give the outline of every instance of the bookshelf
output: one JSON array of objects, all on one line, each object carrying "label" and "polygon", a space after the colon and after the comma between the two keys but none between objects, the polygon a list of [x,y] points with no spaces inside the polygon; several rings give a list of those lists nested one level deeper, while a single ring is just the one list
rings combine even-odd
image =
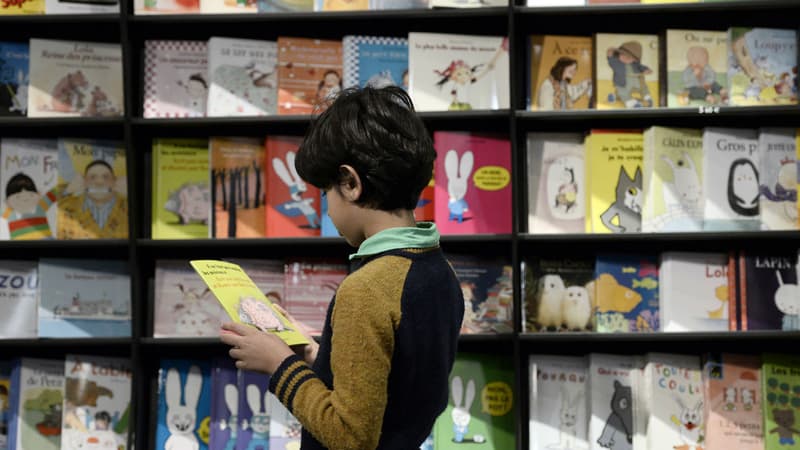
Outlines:
[{"label": "bookshelf", "polygon": [[[800,4],[797,0],[749,0],[715,3],[537,8],[523,6],[525,0],[512,0],[510,7],[457,10],[401,10],[324,13],[285,13],[250,15],[188,15],[134,16],[132,1],[123,0],[120,15],[0,16],[0,41],[22,41],[32,37],[122,43],[126,115],[120,118],[33,119],[0,117],[1,137],[94,137],[124,140],[128,151],[130,234],[129,240],[24,242],[0,242],[0,252],[11,258],[65,257],[127,260],[131,271],[133,337],[122,339],[41,339],[0,341],[0,350],[4,355],[58,357],[70,352],[129,356],[134,364],[133,403],[135,448],[148,450],[154,447],[159,357],[208,357],[226,354],[228,348],[214,339],[153,339],[152,332],[154,260],[164,258],[187,258],[321,256],[345,257],[351,251],[341,238],[320,238],[174,241],[150,239],[151,140],[162,137],[263,136],[271,133],[302,134],[311,119],[307,116],[282,116],[242,118],[142,119],[144,41],[151,39],[205,40],[212,36],[270,39],[287,36],[339,39],[346,34],[404,36],[411,31],[510,36],[512,109],[496,111],[432,112],[419,113],[430,130],[502,132],[512,140],[513,232],[505,235],[469,236],[444,236],[441,244],[447,252],[505,256],[514,266],[514,316],[516,333],[508,335],[470,335],[460,338],[460,350],[503,354],[513,358],[516,374],[517,450],[528,449],[528,355],[533,353],[584,354],[593,351],[616,353],[733,351],[756,353],[767,351],[797,352],[800,336],[797,332],[674,333],[613,335],[582,333],[558,334],[521,334],[522,310],[520,260],[533,255],[590,255],[609,250],[715,250],[800,248],[800,232],[684,233],[621,235],[536,235],[527,233],[526,133],[538,131],[586,131],[591,128],[645,128],[653,125],[694,127],[715,126],[745,127],[798,125],[800,106],[736,107],[702,110],[695,108],[549,112],[526,111],[527,36],[536,33],[588,35],[597,32],[660,32],[670,28],[725,29],[733,24],[797,28]],[[665,79],[665,51],[661,48],[661,79]]]}]

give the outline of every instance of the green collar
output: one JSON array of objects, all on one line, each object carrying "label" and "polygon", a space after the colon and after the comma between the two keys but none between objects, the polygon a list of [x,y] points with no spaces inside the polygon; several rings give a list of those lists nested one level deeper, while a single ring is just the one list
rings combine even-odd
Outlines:
[{"label": "green collar", "polygon": [[411,248],[427,248],[439,246],[439,233],[434,223],[430,222],[420,222],[414,227],[402,227],[390,228],[379,232],[362,242],[356,253],[350,255],[351,260],[381,253],[392,250]]}]

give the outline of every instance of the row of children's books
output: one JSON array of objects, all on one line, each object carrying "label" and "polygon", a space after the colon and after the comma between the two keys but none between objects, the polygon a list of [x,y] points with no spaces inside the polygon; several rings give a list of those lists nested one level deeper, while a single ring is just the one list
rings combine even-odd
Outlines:
[{"label": "row of children's books", "polygon": [[684,3],[707,3],[736,2],[742,0],[526,0],[526,6],[535,7],[547,7],[570,6],[599,5],[634,4],[661,4]]},{"label": "row of children's books", "polygon": [[797,356],[768,353],[761,355],[727,354],[707,354],[702,357],[677,354],[651,353],[644,355],[618,355],[593,353],[586,356],[530,355],[530,418],[529,422],[530,450],[607,449],[662,450],[771,450],[796,448],[797,421],[800,408],[800,360]]},{"label": "row of children's books", "polygon": [[[291,136],[269,136],[265,139],[216,137],[207,141],[158,139],[153,142],[152,178],[152,221],[151,235],[153,239],[229,238],[337,236],[339,235],[328,215],[325,199],[317,188],[304,182],[295,171],[295,158],[302,138]],[[441,234],[511,233],[511,159],[510,142],[505,137],[464,132],[434,132],[434,146],[438,151],[434,174],[429,184],[423,191],[415,212],[418,221],[435,221]]]},{"label": "row of children's books", "polygon": [[522,265],[523,332],[558,331],[593,331],[605,333],[624,332],[690,332],[740,330],[799,330],[800,292],[798,288],[798,252],[738,252],[720,253],[671,251],[658,255],[639,253],[602,253],[592,257],[541,257],[525,259]]},{"label": "row of children's books", "polygon": [[529,62],[528,108],[532,110],[613,109],[666,106],[671,107],[780,105],[797,104],[797,31],[790,29],[732,27],[724,31],[670,29],[666,31],[666,68],[661,71],[659,49],[663,46],[657,34],[620,34],[598,33],[591,37],[577,36],[535,35],[530,37]]},{"label": "row of children's books", "polygon": [[593,130],[584,138],[583,134],[534,133],[528,134],[528,227],[530,233],[612,233],[768,230],[798,230],[797,173],[797,131],[793,128],[734,129],[730,128],[680,129],[655,126],[645,130]]},{"label": "row of children's books", "polygon": [[408,90],[418,111],[485,109],[509,108],[509,65],[507,39],[501,36],[480,36],[433,33],[409,33],[407,37],[346,36],[341,40],[326,40],[280,36],[276,41],[215,37],[205,41],[146,41],[143,116],[149,118],[244,116],[259,116],[279,114],[308,114],[320,112],[344,88],[370,86],[378,88],[393,85]]},{"label": "row of children's books", "polygon": [[48,359],[26,358],[0,362],[0,450],[69,450],[102,449],[126,450],[132,427],[131,404],[132,375],[130,361],[122,358],[67,354],[64,359]]}]

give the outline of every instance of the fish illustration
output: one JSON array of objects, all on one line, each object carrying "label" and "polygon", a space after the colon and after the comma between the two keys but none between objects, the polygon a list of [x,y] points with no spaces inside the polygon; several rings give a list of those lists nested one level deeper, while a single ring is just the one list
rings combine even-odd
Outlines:
[{"label": "fish illustration", "polygon": [[623,267],[622,269],[622,273],[634,273],[636,272],[636,268],[634,267]]},{"label": "fish illustration", "polygon": [[641,302],[642,298],[640,294],[628,287],[620,285],[613,275],[605,273],[599,275],[596,281],[596,291],[598,295],[598,312],[630,312]]},{"label": "fish illustration", "polygon": [[635,289],[640,287],[644,289],[652,290],[658,288],[658,281],[651,277],[647,277],[640,279],[633,279],[632,283],[632,287]]}]

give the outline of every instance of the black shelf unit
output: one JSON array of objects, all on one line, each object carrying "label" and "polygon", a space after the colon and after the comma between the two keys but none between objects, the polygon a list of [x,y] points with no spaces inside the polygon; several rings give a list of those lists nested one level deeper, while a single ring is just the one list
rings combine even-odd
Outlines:
[{"label": "black shelf unit", "polygon": [[239,118],[143,119],[142,114],[144,41],[151,39],[207,39],[212,36],[273,39],[284,35],[336,40],[347,34],[403,36],[412,31],[509,36],[511,61],[511,109],[497,111],[419,112],[429,130],[501,132],[512,141],[513,231],[507,235],[443,236],[441,243],[446,252],[503,256],[513,264],[515,333],[502,335],[466,335],[459,340],[459,350],[503,354],[513,359],[516,375],[517,450],[528,449],[528,355],[536,353],[584,354],[593,351],[639,353],[653,350],[692,353],[721,350],[750,352],[775,351],[797,352],[800,333],[754,332],[623,334],[560,333],[556,334],[527,334],[521,332],[520,261],[536,255],[594,254],[602,250],[685,250],[800,247],[800,232],[769,232],[603,235],[535,235],[527,233],[526,134],[538,131],[587,131],[592,128],[645,128],[653,125],[699,127],[710,126],[798,126],[800,106],[695,109],[691,108],[549,112],[526,111],[527,37],[532,34],[569,34],[661,32],[668,28],[725,29],[732,25],[744,25],[799,28],[800,0],[748,0],[714,3],[537,8],[524,6],[524,0],[512,0],[508,8],[412,10],[244,15],[188,15],[134,16],[132,0],[122,0],[122,14],[0,17],[0,40],[16,41],[38,38],[122,43],[126,115],[120,118],[80,118],[52,119],[0,118],[0,135],[7,137],[62,137],[123,139],[128,150],[130,238],[126,240],[22,242],[0,242],[0,254],[19,259],[50,257],[123,259],[130,262],[133,336],[121,339],[29,339],[0,341],[0,354],[11,356],[60,356],[72,352],[130,356],[134,365],[133,402],[136,427],[133,438],[138,449],[153,449],[159,357],[208,357],[225,355],[228,349],[216,339],[152,339],[153,271],[157,259],[202,257],[217,258],[240,257],[266,258],[300,256],[345,257],[352,251],[342,238],[203,240],[152,240],[149,235],[151,140],[164,137],[259,136],[270,134],[303,134],[312,118],[306,115]]}]

